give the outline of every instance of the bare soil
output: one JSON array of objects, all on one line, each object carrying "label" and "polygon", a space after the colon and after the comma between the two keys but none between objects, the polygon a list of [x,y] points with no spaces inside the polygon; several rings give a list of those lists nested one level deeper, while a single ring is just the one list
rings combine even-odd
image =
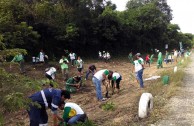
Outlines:
[{"label": "bare soil", "polygon": [[[84,66],[84,78],[85,76],[85,72],[90,64],[95,64],[98,70],[103,69],[107,69],[119,72],[122,76],[122,80],[120,84],[120,94],[111,95],[111,88],[109,92],[110,99],[106,102],[112,102],[115,106],[115,110],[111,111],[106,111],[101,108],[102,104],[106,104],[96,100],[96,95],[95,88],[91,80],[91,75],[88,81],[84,81],[84,85],[78,93],[72,94],[72,99],[68,101],[74,102],[80,105],[87,114],[90,120],[94,122],[99,126],[128,126],[129,122],[133,120],[135,115],[137,115],[138,110],[134,109],[134,106],[139,100],[140,95],[147,90],[148,85],[155,84],[151,81],[144,81],[145,88],[140,90],[139,85],[134,77],[134,73],[132,73],[133,65],[131,65],[127,59],[122,61],[114,60],[109,61],[111,62],[106,63],[102,61],[85,61]],[[18,125],[27,126],[29,125],[29,121],[28,116],[25,110],[20,110],[19,112],[13,113],[6,119],[6,125],[14,126]],[[49,65],[42,64],[38,64],[34,66],[30,64],[26,64],[26,76],[29,76],[34,79],[39,80],[44,79],[44,69]],[[164,68],[160,69],[156,69],[156,65],[154,62],[149,68],[147,64],[144,71],[144,79],[149,77],[158,75],[162,71],[173,67],[175,64],[164,64]],[[64,83],[62,79],[60,69],[57,72],[56,81],[60,84],[60,88],[64,88]],[[70,77],[76,74],[77,70],[75,67],[70,67]],[[18,68],[13,67],[11,71],[14,72],[18,72]],[[102,92],[105,96],[105,88],[102,84]],[[49,121],[50,125],[52,120],[50,117]],[[50,114],[50,110],[48,110],[49,116]],[[57,65],[59,63],[54,63]],[[6,70],[9,71],[9,69]]]}]

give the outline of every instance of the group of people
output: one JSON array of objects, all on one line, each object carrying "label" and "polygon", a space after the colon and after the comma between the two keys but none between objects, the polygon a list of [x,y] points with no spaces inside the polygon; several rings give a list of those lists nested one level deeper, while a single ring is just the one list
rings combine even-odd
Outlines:
[{"label": "group of people", "polygon": [[[46,109],[50,108],[52,112],[54,126],[62,126],[66,125],[70,126],[75,124],[79,122],[84,122],[87,120],[87,116],[85,112],[83,110],[78,104],[70,102],[65,102],[66,100],[71,98],[70,97],[71,93],[75,92],[80,88],[81,84],[81,76],[78,75],[73,77],[68,78],[65,85],[66,85],[64,90],[55,89],[51,83],[50,87],[46,89],[40,91],[33,94],[29,97],[32,101],[29,106],[30,108],[31,109],[27,110],[29,115],[30,121],[30,126],[47,126],[48,124],[48,117]],[[107,98],[103,97],[101,89],[102,83],[106,83],[110,85],[111,83],[112,87],[112,93],[114,93],[114,89],[117,88],[119,93],[120,86],[119,88],[119,86],[121,79],[122,81],[122,77],[119,73],[109,70],[105,69],[97,71],[96,66],[92,64],[88,68],[87,72],[86,73],[85,79],[88,80],[89,73],[90,74],[92,74],[92,81],[94,84],[96,88],[96,92],[97,100],[101,101],[105,101]],[[53,80],[55,79],[55,74],[57,70],[55,67],[51,67],[46,70],[45,71],[45,75],[48,79]],[[66,65],[69,63],[68,59],[63,56],[60,60],[61,67],[67,67],[63,64],[67,64]],[[63,110],[63,112],[62,116],[58,116],[58,108],[62,110]],[[56,123],[58,119],[59,123]]]},{"label": "group of people", "polygon": [[[92,79],[92,81],[95,86],[96,90],[96,94],[97,100],[102,101],[106,101],[108,97],[108,87],[111,83],[112,89],[112,94],[114,94],[114,89],[117,88],[119,94],[120,84],[120,82],[122,79],[121,73],[120,75],[118,72],[114,72],[110,70],[106,69],[102,69],[104,70],[100,70],[95,73]],[[102,84],[104,84],[106,87],[106,93],[105,97],[103,97],[101,89]]]},{"label": "group of people", "polygon": [[109,52],[107,51],[108,52],[105,51],[101,51],[103,52],[99,51],[98,54],[99,55],[99,59],[101,59],[105,61],[106,62],[108,62],[109,61],[111,57]]},{"label": "group of people", "polygon": [[[69,64],[70,62],[72,67],[77,66],[78,75],[81,76],[82,76],[83,72],[82,74],[83,66],[84,63],[80,56],[77,57],[75,53],[71,52],[68,54],[66,51],[67,55],[68,56],[64,55],[63,55],[59,61],[59,62],[61,69],[62,75],[65,81],[68,79],[69,68]],[[70,61],[69,63],[69,61],[67,57],[69,57]]]},{"label": "group of people", "polygon": [[33,64],[42,63],[47,63],[48,59],[48,55],[46,55],[44,51],[42,50],[44,49],[41,49],[37,57],[33,56],[32,58],[32,62]]},{"label": "group of people", "polygon": [[[31,101],[31,103],[29,105],[28,113],[30,120],[30,126],[48,126],[48,121],[47,108],[50,108],[52,113],[53,122],[53,126],[70,126],[78,123],[79,122],[84,122],[87,120],[87,116],[86,114],[80,106],[75,103],[69,102],[64,102],[67,100],[71,98],[70,92],[69,92],[66,90],[61,90],[52,88],[48,88],[43,90],[42,90],[31,95],[29,98]],[[61,117],[58,113],[58,108],[62,110],[63,110],[63,113]]]},{"label": "group of people", "polygon": [[[49,88],[40,91],[34,94],[29,97],[31,99],[30,108],[28,112],[30,119],[30,126],[37,126],[39,125],[46,126],[48,121],[48,116],[46,111],[46,107],[52,109],[54,126],[71,125],[75,124],[80,121],[83,122],[87,120],[87,116],[85,112],[81,108],[80,106],[75,103],[69,102],[64,102],[68,99],[70,99],[70,94],[78,91],[82,85],[82,79],[83,61],[80,56],[77,57],[75,53],[71,52],[69,54],[66,50],[66,55],[62,56],[59,62],[61,68],[61,72],[64,78],[65,82],[65,86],[64,90],[55,89],[51,82]],[[94,64],[90,64],[88,68],[85,76],[85,80],[89,80],[88,79],[89,74],[92,74],[92,82],[95,86],[97,100],[101,102],[106,101],[108,97],[108,87],[111,86],[112,88],[112,94],[114,94],[116,88],[118,94],[120,91],[120,84],[122,77],[119,72],[106,69],[98,70]],[[145,68],[145,64],[149,64],[154,61],[152,61],[153,55],[145,55],[145,63],[139,52],[133,58],[132,52],[130,52],[128,57],[130,61],[134,66],[133,73],[134,71],[137,81],[141,87],[139,88],[144,88],[143,73]],[[45,70],[45,76],[50,80],[54,80],[57,69],[54,67],[50,67]],[[69,78],[68,74],[69,70],[69,66],[70,62],[72,67],[76,66],[78,71],[77,75]],[[163,67],[162,63],[163,59],[162,52],[156,49],[158,56],[157,64],[157,68]],[[21,62],[21,67],[23,62],[23,55],[16,55],[12,61]],[[58,115],[57,108],[64,110],[63,116],[62,117]],[[106,89],[106,94],[104,97],[102,94],[102,85],[105,85]],[[178,56],[177,52],[178,51],[174,50],[174,56],[173,58],[175,62]],[[168,58],[166,62],[170,62],[168,53],[166,53],[165,59]],[[105,56],[99,50],[99,58]],[[105,55],[110,57],[110,54],[103,51]],[[56,123],[57,118],[61,122]],[[69,56],[69,61],[68,59]]]},{"label": "group of people", "polygon": [[[140,85],[140,88],[143,88],[144,87],[143,80],[143,72],[145,68],[145,64],[148,64],[150,68],[150,64],[153,62],[153,58],[154,54],[151,55],[151,58],[149,54],[147,54],[145,58],[145,63],[143,59],[144,58],[142,58],[140,53],[138,53],[133,57],[132,51],[131,51],[128,56],[130,63],[132,63],[134,65],[134,69],[135,75],[137,80]],[[178,52],[175,48],[172,53],[171,55],[166,49],[166,53],[165,57],[164,62],[166,62],[166,64],[170,62],[172,63],[173,62],[177,63],[178,62],[178,58],[182,56],[183,55],[185,54],[180,51]],[[163,68],[163,56],[161,51],[157,49],[155,49],[155,53],[157,54],[157,66],[158,70],[159,68]]]}]

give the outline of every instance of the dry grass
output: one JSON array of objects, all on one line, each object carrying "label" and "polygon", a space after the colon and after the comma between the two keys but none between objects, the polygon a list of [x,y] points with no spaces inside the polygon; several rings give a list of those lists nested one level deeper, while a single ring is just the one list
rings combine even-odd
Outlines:
[{"label": "dry grass", "polygon": [[162,83],[162,79],[160,79],[156,81],[152,81],[150,85],[147,90],[150,93],[154,96],[154,108],[151,112],[149,116],[145,119],[139,120],[135,122],[133,122],[129,125],[144,125],[153,124],[157,121],[163,117],[165,117],[168,113],[164,106],[167,104],[168,100],[178,92],[182,85],[182,82],[185,74],[183,68],[185,68],[189,64],[191,60],[189,58],[186,60],[184,60],[184,62],[178,66],[178,70],[175,74],[173,71],[173,68],[171,68],[167,70],[165,70],[160,73],[161,77],[162,77],[165,75],[169,76],[169,84],[165,85]]},{"label": "dry grass", "polygon": [[[114,103],[115,111],[104,111],[100,106],[103,104],[96,101],[95,88],[91,81],[91,77],[86,81],[84,83],[83,90],[77,93],[72,95],[72,99],[71,101],[76,103],[80,105],[87,113],[90,120],[100,126],[133,126],[146,125],[151,124],[155,122],[159,119],[167,114],[167,111],[163,108],[166,104],[169,98],[175,95],[178,89],[180,88],[182,80],[184,76],[184,72],[182,70],[183,67],[187,66],[187,61],[189,64],[189,59],[179,66],[178,65],[178,69],[177,73],[173,73],[173,69],[176,64],[164,64],[164,69],[157,69],[155,64],[151,64],[151,67],[146,66],[144,73],[144,78],[156,75],[160,75],[162,76],[166,75],[170,76],[170,81],[168,85],[163,85],[161,79],[156,80],[152,81],[145,81],[145,87],[143,90],[139,90],[139,86],[134,78],[129,75],[133,74],[131,72],[133,66],[126,60],[113,60],[109,63],[105,63],[101,61],[93,61],[91,60],[85,61],[84,67],[84,71],[86,71],[89,64],[95,64],[98,70],[103,69],[107,69],[119,72],[122,75],[123,79],[121,82],[121,89],[120,94],[109,95],[112,97],[107,101],[110,103]],[[139,99],[142,93],[149,92],[154,96],[154,108],[150,114],[148,118],[142,119],[140,120],[137,115]],[[43,71],[46,68],[41,65],[37,65],[35,70],[29,68],[27,75],[37,80],[38,79],[42,80],[44,77]],[[56,81],[59,83],[60,88],[64,88],[64,83],[61,76],[60,71],[57,73],[57,77]],[[70,76],[74,76],[78,70],[74,67],[70,67]],[[25,119],[25,125],[28,125],[28,116]],[[104,86],[102,86],[102,93],[106,92]],[[108,105],[108,107],[112,107],[112,105]],[[56,62],[51,64],[56,65]],[[14,120],[13,123],[14,126]],[[51,124],[51,122],[48,123]]]}]

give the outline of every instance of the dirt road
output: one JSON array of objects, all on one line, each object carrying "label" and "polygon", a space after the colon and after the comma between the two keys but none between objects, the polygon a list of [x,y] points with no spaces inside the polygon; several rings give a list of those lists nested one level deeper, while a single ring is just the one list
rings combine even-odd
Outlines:
[{"label": "dirt road", "polygon": [[185,71],[186,75],[183,81],[183,85],[180,91],[179,93],[178,91],[178,95],[170,99],[170,100],[166,107],[169,113],[163,120],[157,121],[159,122],[154,125],[161,126],[194,126],[194,69],[194,60],[192,57],[194,57],[194,54],[191,55],[191,61],[192,61],[186,69],[185,67]]}]

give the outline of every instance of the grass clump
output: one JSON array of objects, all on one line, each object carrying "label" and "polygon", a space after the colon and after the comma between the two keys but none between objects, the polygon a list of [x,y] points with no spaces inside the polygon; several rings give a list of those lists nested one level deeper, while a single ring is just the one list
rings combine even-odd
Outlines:
[{"label": "grass clump", "polygon": [[115,104],[112,102],[108,102],[104,104],[103,103],[102,108],[103,110],[107,111],[111,110],[111,111],[115,110]]}]

